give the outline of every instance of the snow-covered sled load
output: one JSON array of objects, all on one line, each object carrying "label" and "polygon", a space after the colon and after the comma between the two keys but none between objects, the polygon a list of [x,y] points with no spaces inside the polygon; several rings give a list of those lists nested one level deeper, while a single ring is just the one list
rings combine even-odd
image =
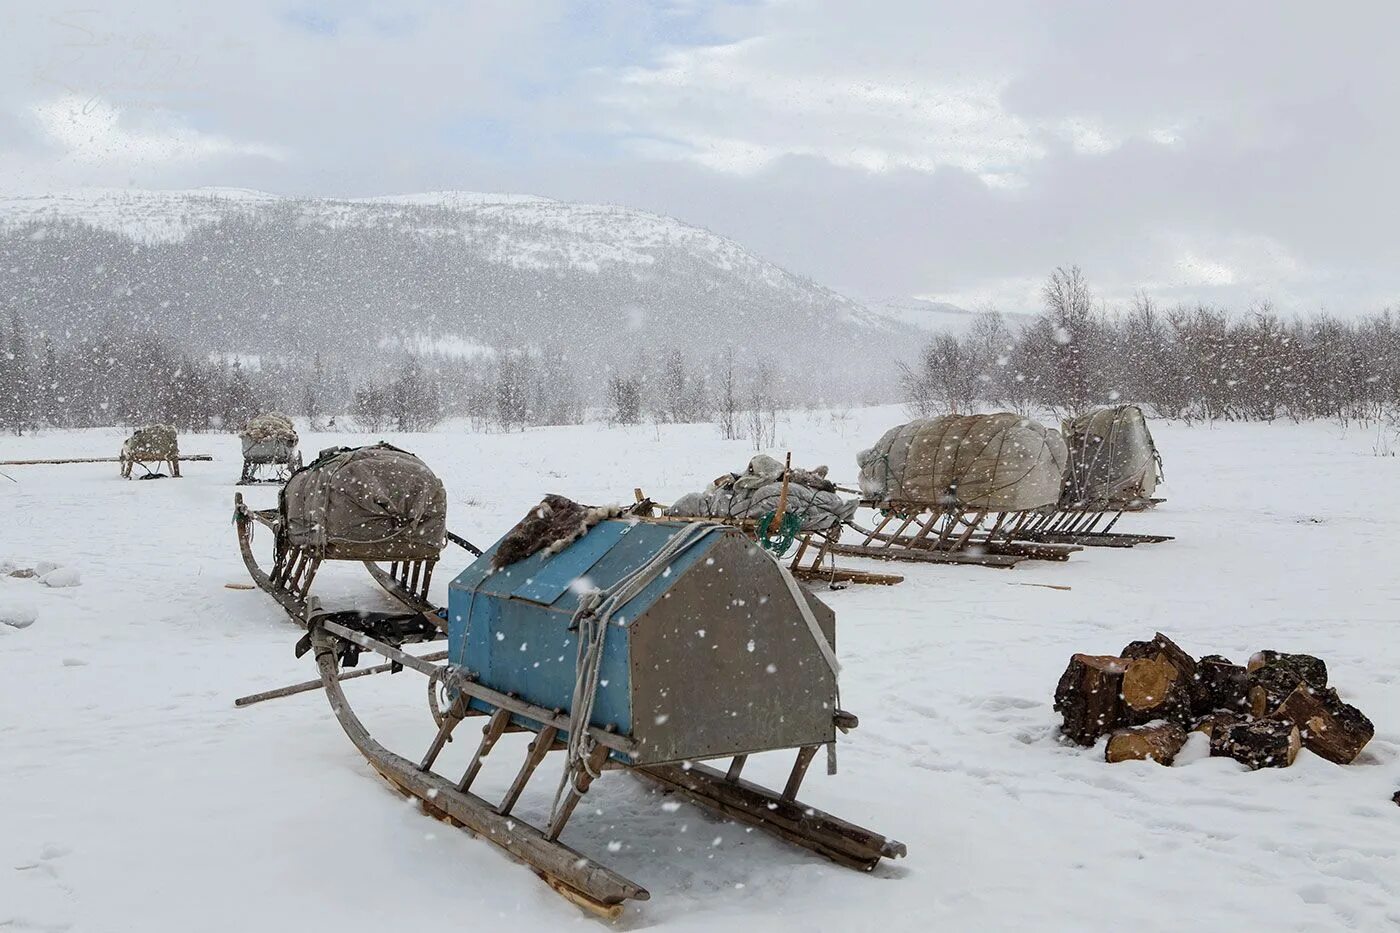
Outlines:
[{"label": "snow-covered sled load", "polygon": [[[324,690],[343,729],[378,773],[437,815],[508,851],[573,903],[603,916],[617,917],[627,901],[648,899],[647,890],[561,841],[561,833],[593,781],[605,770],[625,770],[705,807],[862,871],[905,853],[904,845],[810,807],[796,798],[807,769],[824,745],[832,765],[837,732],[856,727],[856,718],[838,708],[834,612],[799,585],[771,555],[735,527],[711,522],[652,518],[618,508],[597,509],[551,495],[451,582],[447,610],[429,616],[447,640],[447,655],[410,655],[402,646],[426,635],[350,613],[310,613],[304,646],[314,649]],[[374,740],[347,701],[340,666],[354,663],[364,649],[429,677],[428,699],[438,731],[422,757],[402,758]],[[522,762],[504,763],[509,787],[499,799],[487,799],[477,779],[505,732],[533,733]],[[774,792],[740,777],[749,755],[784,750],[797,752],[783,790]],[[549,815],[534,827],[514,812],[528,783],[549,752],[562,751],[563,775],[528,810]],[[433,770],[453,735],[476,741],[461,773]],[[699,763],[716,757],[730,760],[724,771]],[[485,723],[480,729],[455,730],[466,720]]]},{"label": "snow-covered sled load", "polygon": [[1150,506],[1160,478],[1160,457],[1141,409],[1133,404],[1099,409],[1065,421],[1062,425],[1069,456],[1061,502],[1068,506],[1139,510]]},{"label": "snow-covered sled load", "polygon": [[835,484],[827,479],[827,468],[821,465],[813,470],[788,469],[775,458],[760,454],[751,459],[743,474],[730,473],[717,478],[704,490],[679,497],[665,512],[672,516],[693,516],[720,519],[758,520],[776,511],[781,500],[785,505],[785,514],[792,516],[801,531],[826,530],[843,523],[853,517],[858,505],[855,499],[848,500],[837,494]]},{"label": "snow-covered sled load", "polygon": [[708,519],[728,523],[749,533],[779,558],[797,547],[789,571],[805,580],[819,580],[835,585],[850,583],[894,584],[903,581],[901,576],[840,569],[822,564],[831,557],[830,546],[838,541],[842,526],[853,518],[860,502],[840,496],[834,483],[827,478],[828,468],[824,465],[808,470],[792,467],[761,453],[752,458],[743,473],[726,473],[699,492],[686,494],[664,509],[665,516]]},{"label": "snow-covered sled load", "polygon": [[120,471],[123,478],[131,479],[133,466],[139,465],[146,471],[146,475],[138,478],[153,478],[163,475],[152,469],[153,464],[157,470],[163,465],[169,467],[171,477],[180,478],[178,436],[172,425],[151,424],[136,429],[123,443],[119,455]]},{"label": "snow-covered sled load", "polygon": [[1112,530],[1124,512],[1144,511],[1162,500],[1153,498],[1161,478],[1160,457],[1141,409],[1134,404],[1098,409],[1062,422],[1069,455],[1058,507],[1029,522],[1022,530],[1024,540],[1084,545],[1122,547],[1173,540],[1168,536],[1117,533]]},{"label": "snow-covered sled load", "polygon": [[[322,560],[361,561],[378,582],[410,608],[421,611],[433,608],[427,597],[435,564],[449,540],[475,553],[480,553],[463,539],[449,533],[446,528],[447,496],[441,480],[415,455],[384,443],[358,448],[332,448],[322,451],[316,460],[294,473],[281,490],[277,509],[255,511],[246,507],[241,494],[235,494],[235,520],[245,564],[256,583],[275,597],[296,620],[304,622],[311,584]],[[261,570],[251,549],[255,522],[272,529],[274,539],[272,571]]]},{"label": "snow-covered sled load", "polygon": [[888,559],[1011,566],[1026,558],[1065,560],[1078,546],[1028,544],[1014,540],[1020,528],[1038,511],[1058,503],[1068,453],[1059,432],[1012,412],[917,419],[889,430],[870,448],[857,454],[863,503],[883,513],[874,529],[855,528],[866,536],[861,545],[837,545],[836,552]]},{"label": "snow-covered sled load", "polygon": [[251,417],[239,431],[243,458],[243,464],[239,485],[261,482],[283,482],[303,464],[298,450],[299,436],[291,420],[279,412],[268,412]]}]

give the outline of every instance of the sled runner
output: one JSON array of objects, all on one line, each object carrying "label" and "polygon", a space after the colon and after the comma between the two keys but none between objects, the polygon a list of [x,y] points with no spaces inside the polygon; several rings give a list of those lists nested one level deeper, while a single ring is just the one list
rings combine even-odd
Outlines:
[{"label": "sled runner", "polygon": [[1063,561],[1082,547],[1072,544],[1020,540],[1022,530],[1045,507],[1058,501],[1066,456],[1065,446],[1058,433],[1012,413],[988,415],[950,415],[914,421],[891,429],[871,448],[858,454],[862,506],[878,510],[879,518],[872,528],[848,522],[861,538],[859,544],[834,543],[829,550],[837,554],[926,563],[960,563],[1009,568],[1026,559]]},{"label": "sled runner", "polygon": [[[234,518],[241,554],[254,583],[277,601],[294,621],[306,624],[312,584],[323,560],[359,561],[385,590],[415,613],[434,613],[437,609],[428,596],[438,558],[449,541],[476,555],[480,553],[470,542],[446,530],[446,494],[440,480],[416,456],[383,443],[363,448],[333,448],[322,452],[316,461],[293,474],[280,493],[277,509],[250,510],[240,492],[234,495]],[[264,525],[273,535],[273,559],[269,571],[259,565],[252,547],[255,526]]]},{"label": "sled runner", "polygon": [[238,485],[248,485],[260,483],[283,483],[303,465],[298,447],[299,437],[290,419],[280,413],[270,412],[251,418],[239,432],[243,457],[243,466]]},{"label": "sled runner", "polygon": [[[834,613],[736,528],[719,524],[627,516],[550,497],[452,581],[445,623],[448,639],[447,663],[435,663],[402,650],[413,638],[350,616],[310,612],[305,646],[314,652],[323,689],[344,732],[376,771],[429,814],[466,829],[524,862],[560,895],[594,914],[615,919],[629,902],[649,899],[649,891],[562,840],[566,828],[593,783],[607,771],[625,771],[725,817],[764,830],[842,865],[865,871],[905,853],[904,845],[802,803],[797,798],[809,766],[824,745],[833,772],[836,733],[856,727],[856,717],[838,708]],[[341,669],[364,649],[426,676],[436,735],[417,758],[392,752],[370,734],[344,694]],[[515,731],[533,736],[502,795],[485,796],[479,780],[502,736]],[[528,784],[553,751],[561,765],[547,819],[533,826],[515,813]],[[795,760],[782,790],[768,789],[741,777],[751,754],[795,751]],[[467,720],[483,723],[477,743],[447,765],[447,746]],[[699,763],[727,758],[723,770]]]},{"label": "sled runner", "polygon": [[1063,488],[1058,504],[1030,520],[1019,533],[1021,540],[1091,546],[1124,547],[1174,540],[1170,536],[1114,533],[1113,529],[1124,513],[1148,510],[1163,500],[1152,497],[1161,478],[1161,458],[1139,406],[1126,405],[1100,409],[1063,422],[1062,428],[1068,452]]}]

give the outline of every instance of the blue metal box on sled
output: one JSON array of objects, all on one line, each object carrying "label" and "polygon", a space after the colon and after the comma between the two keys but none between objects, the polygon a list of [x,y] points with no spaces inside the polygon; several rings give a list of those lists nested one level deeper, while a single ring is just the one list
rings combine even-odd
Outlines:
[{"label": "blue metal box on sled", "polygon": [[[614,615],[605,639],[592,724],[635,739],[638,751],[627,763],[646,765],[818,745],[835,740],[836,680],[773,559],[737,530],[721,528],[692,545]],[[570,621],[586,592],[610,587],[647,562],[687,527],[683,522],[616,519],[602,522],[557,554],[539,553],[491,573],[491,560],[499,541],[452,582],[449,597],[449,662],[483,686],[568,715],[574,690],[578,643]],[[814,595],[800,589],[826,641],[834,647],[834,613]],[[490,712],[491,705],[473,698],[471,707]],[[538,730],[538,723],[517,715],[516,722]]]}]

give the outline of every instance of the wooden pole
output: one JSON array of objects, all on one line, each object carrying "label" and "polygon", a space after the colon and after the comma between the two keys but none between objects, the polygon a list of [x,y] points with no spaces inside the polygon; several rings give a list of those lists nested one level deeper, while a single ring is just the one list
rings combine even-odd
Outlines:
[{"label": "wooden pole", "polygon": [[[322,682],[320,678],[242,697],[235,699],[235,706],[240,708],[268,700],[297,694],[321,688]],[[398,666],[396,661],[366,668],[342,672],[338,679],[342,681],[389,671]],[[446,660],[448,651],[437,651],[420,656],[421,660],[428,661]]]},{"label": "wooden pole", "polygon": [[785,512],[788,495],[791,467],[791,455],[790,450],[786,456],[785,467],[779,500],[772,523],[769,529],[769,535],[775,535],[779,533]]},{"label": "wooden pole", "polygon": [[[89,463],[103,463],[122,462],[121,457],[99,457],[93,458],[37,459],[0,461],[0,465],[7,466],[48,465],[59,465]],[[176,459],[180,461],[213,461],[213,456],[206,454],[196,454],[194,455],[182,455]]]}]

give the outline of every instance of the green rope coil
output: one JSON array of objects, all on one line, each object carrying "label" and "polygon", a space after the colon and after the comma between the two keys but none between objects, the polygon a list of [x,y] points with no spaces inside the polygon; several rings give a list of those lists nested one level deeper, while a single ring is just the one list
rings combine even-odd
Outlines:
[{"label": "green rope coil", "polygon": [[790,550],[802,526],[803,516],[791,511],[785,512],[777,529],[772,528],[777,511],[769,511],[759,521],[757,529],[759,543],[776,557],[781,558]]}]

